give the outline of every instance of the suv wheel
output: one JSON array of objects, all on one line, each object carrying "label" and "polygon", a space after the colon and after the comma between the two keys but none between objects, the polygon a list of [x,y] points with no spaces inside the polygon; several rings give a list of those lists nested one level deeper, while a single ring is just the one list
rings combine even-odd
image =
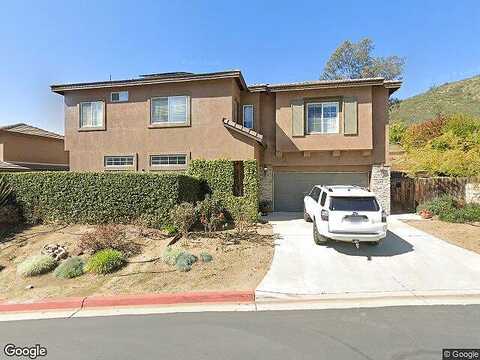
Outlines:
[{"label": "suv wheel", "polygon": [[311,222],[312,221],[310,217],[306,211],[305,207],[303,213],[303,215],[304,221],[309,222]]},{"label": "suv wheel", "polygon": [[318,245],[322,245],[327,243],[327,238],[321,235],[318,231],[315,220],[314,222],[313,220],[313,236],[314,242]]}]

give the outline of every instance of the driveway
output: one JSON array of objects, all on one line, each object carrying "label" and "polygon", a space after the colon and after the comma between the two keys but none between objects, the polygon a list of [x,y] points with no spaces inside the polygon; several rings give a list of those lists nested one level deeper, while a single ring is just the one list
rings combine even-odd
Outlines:
[{"label": "driveway", "polygon": [[414,228],[400,221],[394,216],[389,217],[389,231],[386,239],[378,246],[361,245],[357,250],[352,244],[332,242],[325,246],[314,244],[312,236],[312,223],[305,223],[301,213],[275,213],[268,218],[273,226],[274,233],[278,234],[273,261],[269,271],[256,290],[256,298],[282,297],[288,295],[357,294],[399,292],[455,292],[480,291],[480,255],[448,243]]}]

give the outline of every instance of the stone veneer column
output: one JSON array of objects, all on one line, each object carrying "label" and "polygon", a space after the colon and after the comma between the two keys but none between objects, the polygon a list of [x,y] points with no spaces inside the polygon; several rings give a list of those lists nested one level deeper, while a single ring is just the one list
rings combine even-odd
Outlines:
[{"label": "stone veneer column", "polygon": [[271,167],[267,167],[267,169],[265,172],[264,167],[261,167],[260,172],[260,201],[264,200],[269,201],[273,204],[273,170]]},{"label": "stone veneer column", "polygon": [[381,205],[388,215],[390,212],[390,166],[373,165],[372,167],[370,181],[370,190],[375,193]]}]

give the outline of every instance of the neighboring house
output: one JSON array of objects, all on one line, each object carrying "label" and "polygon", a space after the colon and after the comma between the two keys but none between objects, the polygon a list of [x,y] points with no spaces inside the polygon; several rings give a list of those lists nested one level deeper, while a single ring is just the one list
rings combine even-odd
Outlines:
[{"label": "neighboring house", "polygon": [[271,85],[267,84],[247,86],[239,70],[201,74],[183,73],[171,73],[144,75],[137,79],[56,85],[52,85],[52,91],[65,96],[65,144],[70,153],[70,166],[73,171],[131,170],[138,171],[181,170],[186,168],[191,159],[213,159],[224,158],[240,161],[235,167],[237,176],[242,175],[241,160],[254,159],[258,160],[261,177],[261,199],[272,201],[274,211],[302,211],[303,195],[314,184],[356,184],[369,187],[379,194],[385,207],[389,209],[390,175],[387,163],[388,146],[387,125],[387,102],[389,95],[401,86],[401,81],[386,81],[382,78],[329,81],[315,81]]},{"label": "neighboring house", "polygon": [[26,171],[49,170],[68,170],[68,153],[64,148],[64,139],[61,135],[31,126],[22,123],[0,127],[0,172],[5,171]]}]

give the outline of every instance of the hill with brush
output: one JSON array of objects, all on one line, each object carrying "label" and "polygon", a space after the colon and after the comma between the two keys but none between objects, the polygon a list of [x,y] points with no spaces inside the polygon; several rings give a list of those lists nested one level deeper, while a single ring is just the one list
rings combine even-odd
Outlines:
[{"label": "hill with brush", "polygon": [[476,76],[471,78],[445,84],[431,88],[430,90],[421,94],[406,99],[391,107],[390,114],[390,121],[403,121],[408,124],[415,123],[419,123],[432,118],[439,114],[447,114],[461,113],[470,114],[476,116],[480,116],[480,76]]}]

